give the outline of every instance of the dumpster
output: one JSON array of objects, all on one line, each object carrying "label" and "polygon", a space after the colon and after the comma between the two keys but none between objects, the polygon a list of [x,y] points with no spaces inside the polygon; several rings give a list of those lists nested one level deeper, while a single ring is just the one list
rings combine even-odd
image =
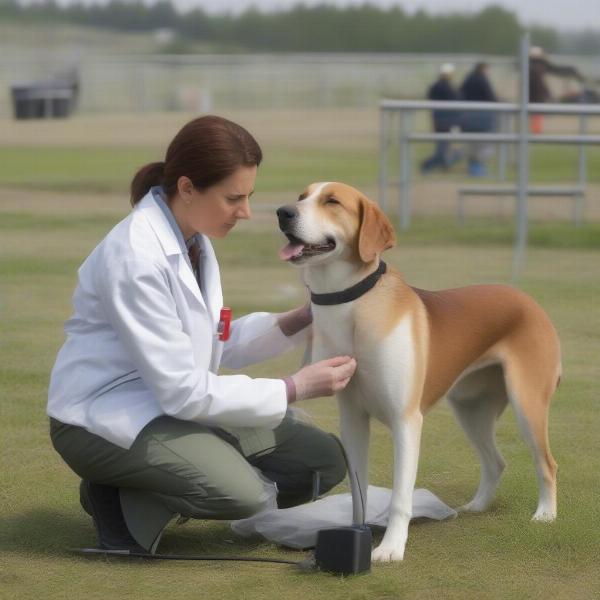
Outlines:
[{"label": "dumpster", "polygon": [[16,119],[66,118],[71,114],[74,108],[78,90],[76,81],[70,80],[52,80],[43,82],[33,82],[24,84],[14,85],[11,88],[14,118]]}]

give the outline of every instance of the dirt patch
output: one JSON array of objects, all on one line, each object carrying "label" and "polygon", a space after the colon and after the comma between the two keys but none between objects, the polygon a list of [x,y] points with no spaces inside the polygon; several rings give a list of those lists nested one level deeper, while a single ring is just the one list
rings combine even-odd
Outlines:
[{"label": "dirt patch", "polygon": [[[67,120],[16,121],[8,118],[0,119],[3,146],[116,147],[155,147],[164,152],[167,143],[185,123],[198,115],[184,112],[142,112],[119,114],[77,115]],[[289,148],[308,147],[339,148],[342,143],[344,147],[378,149],[379,116],[377,108],[355,109],[336,109],[276,110],[217,110],[218,114],[238,122],[250,130],[262,144]],[[579,125],[576,117],[553,116],[546,118],[545,133],[577,133]],[[416,113],[416,130],[428,131],[430,118],[426,112]],[[600,133],[600,118],[589,118],[588,123],[588,133]]]},{"label": "dirt patch", "polygon": [[[0,120],[3,146],[108,147],[154,147],[163,154],[167,144],[184,124],[198,115],[178,112],[174,113],[153,113],[84,115],[65,120],[17,121],[6,119]],[[217,111],[223,116],[239,123],[251,131],[262,144],[289,148],[306,147],[340,148],[340,144],[361,148],[377,148],[378,122],[377,110],[333,109],[328,110],[283,110],[239,111],[231,110]]]},{"label": "dirt patch", "polygon": [[10,213],[50,214],[63,216],[70,215],[79,216],[86,214],[113,216],[126,215],[130,209],[129,200],[126,192],[122,195],[114,194],[72,193],[6,188],[0,187],[0,200],[1,212]]}]

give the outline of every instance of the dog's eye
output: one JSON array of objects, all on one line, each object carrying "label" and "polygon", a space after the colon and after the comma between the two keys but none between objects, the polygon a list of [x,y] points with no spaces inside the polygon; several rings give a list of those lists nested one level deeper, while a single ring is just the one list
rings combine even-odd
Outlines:
[{"label": "dog's eye", "polygon": [[331,196],[326,199],[325,204],[340,204],[340,202],[333,197]]}]

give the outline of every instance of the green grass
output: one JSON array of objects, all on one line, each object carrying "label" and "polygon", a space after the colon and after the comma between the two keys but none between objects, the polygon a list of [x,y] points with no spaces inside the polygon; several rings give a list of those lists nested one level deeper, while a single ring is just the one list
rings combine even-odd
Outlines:
[{"label": "green grass", "polygon": [[[355,578],[299,573],[286,566],[236,563],[157,563],[79,558],[67,549],[95,543],[92,523],[78,506],[77,479],[49,445],[45,407],[49,373],[63,338],[62,324],[68,315],[78,265],[115,222],[115,218],[96,215],[90,206],[82,205],[79,211],[59,217],[52,210],[0,212],[0,235],[5,242],[0,260],[0,356],[2,486],[0,490],[0,589],[2,598],[159,598],[304,599],[319,596],[348,599],[465,598],[596,598],[600,592],[600,511],[598,501],[600,462],[600,418],[597,403],[600,286],[599,229],[593,222],[579,229],[560,223],[534,223],[521,287],[536,297],[556,323],[563,345],[565,374],[551,410],[550,441],[559,465],[559,519],[552,525],[530,523],[537,496],[534,472],[529,452],[519,437],[513,414],[508,410],[498,424],[498,444],[509,465],[492,508],[484,515],[464,515],[453,521],[412,525],[404,563],[374,566],[371,575]],[[420,218],[408,233],[398,233],[398,246],[385,254],[387,262],[401,269],[411,284],[432,289],[486,281],[506,281],[510,272],[512,225],[474,219],[462,228],[448,220]],[[278,260],[276,252],[282,238],[267,225],[242,224],[226,239],[215,244],[222,270],[225,301],[239,314],[254,310],[284,310],[305,300],[297,272]],[[474,454],[444,403],[426,417],[417,486],[428,488],[453,507],[467,501],[477,486],[478,468]],[[169,552],[304,558],[306,554],[282,549],[256,539],[237,539],[223,522],[194,522],[167,530],[160,550]],[[374,424],[371,451],[371,483],[391,486],[391,440],[384,427]],[[281,376],[298,368],[299,351],[246,370],[253,376]],[[336,404],[327,398],[304,403],[319,426],[337,432]],[[300,178],[305,167],[296,165],[289,172]],[[91,159],[85,177],[95,178]],[[61,175],[68,184],[67,169]]]},{"label": "green grass", "polygon": [[[137,168],[146,163],[160,158],[147,150],[139,148],[52,148],[28,147],[14,148],[0,147],[0,185],[33,189],[44,189],[61,191],[114,192],[126,189]],[[356,184],[364,184],[373,180],[373,164],[370,156],[364,152],[353,150],[338,154],[323,150],[302,150],[292,151],[276,148],[267,155],[257,186],[257,191],[277,191],[303,188],[309,181],[327,179],[335,180],[347,178],[350,172]]]},{"label": "green grass", "polygon": [[103,192],[126,189],[136,169],[146,163],[158,159],[147,150],[126,148],[71,148],[51,147],[47,148],[35,147],[7,148],[0,148],[0,185],[36,189],[45,189],[63,191],[90,191]]},{"label": "green grass", "polygon": [[[510,221],[503,221],[481,218],[472,220],[463,227],[446,217],[423,217],[415,219],[409,230],[397,236],[400,243],[406,242],[416,244],[444,243],[471,246],[508,245],[514,244],[515,234],[514,224]],[[600,224],[596,222],[587,222],[576,228],[571,223],[539,221],[531,221],[528,230],[528,241],[530,246],[556,248],[600,248]]]},{"label": "green grass", "polygon": [[22,212],[3,212],[0,224],[0,231],[9,232],[42,232],[62,230],[71,230],[75,228],[79,230],[86,230],[93,229],[95,232],[102,228],[108,228],[113,226],[116,222],[114,218],[109,216],[92,214],[81,216],[62,216],[49,213],[45,214],[34,214]]},{"label": "green grass", "polygon": [[[160,158],[155,151],[140,147],[114,148],[31,146],[18,147],[0,146],[0,185],[30,189],[73,191],[121,192],[127,189],[133,175],[141,165]],[[377,153],[369,148],[362,149],[353,145],[348,148],[342,147],[335,151],[313,147],[299,147],[294,150],[276,145],[265,147],[265,158],[256,190],[265,192],[303,189],[308,182],[326,180],[352,181],[355,186],[371,185],[377,178]],[[577,150],[573,148],[545,147],[531,149],[531,182],[575,182],[578,176]],[[588,149],[588,182],[600,182],[600,148]],[[414,152],[415,164],[431,150],[428,146],[419,145]],[[453,179],[460,176],[458,172],[449,174]],[[509,169],[508,177],[514,177],[514,173]],[[494,161],[490,161],[493,171]]]},{"label": "green grass", "polygon": [[[537,494],[533,465],[510,410],[499,420],[498,444],[509,465],[492,508],[483,515],[463,515],[451,522],[413,524],[403,564],[376,565],[369,576],[351,578],[299,573],[285,566],[236,563],[165,563],[88,559],[70,554],[68,548],[95,544],[92,522],[78,506],[77,479],[50,446],[45,411],[49,374],[63,339],[63,325],[71,311],[71,298],[80,263],[127,210],[126,191],[136,168],[157,157],[154,137],[145,146],[122,146],[110,140],[103,147],[65,144],[53,139],[20,147],[0,145],[0,186],[33,191],[14,196],[25,200],[22,207],[3,189],[10,203],[0,207],[0,402],[2,477],[0,489],[0,597],[26,599],[99,598],[184,598],[304,600],[318,596],[348,599],[450,599],[599,598],[600,510],[598,502],[600,462],[598,394],[600,327],[600,225],[590,220],[577,229],[569,223],[532,221],[521,286],[541,303],[557,326],[563,347],[564,379],[551,407],[550,441],[559,466],[559,518],[553,525],[531,524]],[[416,217],[409,232],[397,231],[398,245],[384,255],[387,262],[401,270],[409,283],[429,290],[481,282],[506,282],[510,279],[514,230],[511,220],[471,218],[461,227],[448,216]],[[312,128],[285,141],[288,123],[255,121],[258,137],[265,136],[265,157],[257,183],[257,202],[265,191],[287,203],[307,182],[337,179],[372,188],[377,178],[376,132],[362,140],[348,122],[348,144],[344,134],[321,145],[318,131],[326,135],[328,115],[316,116]],[[261,217],[240,225],[225,239],[214,243],[221,266],[225,302],[239,315],[256,310],[282,311],[305,302],[305,292],[296,272],[276,258],[283,239],[274,229],[276,221]],[[426,417],[417,486],[428,488],[453,507],[466,502],[476,489],[479,475],[477,459],[444,403]],[[304,558],[307,554],[281,549],[260,540],[236,538],[225,523],[196,521],[168,529],[160,548],[166,552]],[[557,147],[533,148],[531,153],[534,181],[575,181],[577,172],[577,150]],[[384,427],[374,423],[371,448],[371,483],[391,486],[391,439]],[[302,355],[300,350],[245,370],[249,375],[278,377],[295,371]],[[337,432],[337,411],[331,398],[303,403],[319,426]],[[588,152],[588,180],[600,181],[600,152],[595,147]],[[414,147],[415,164],[431,147],[421,145]],[[85,127],[110,127],[109,120],[91,121]],[[448,178],[456,182],[464,165]]]}]

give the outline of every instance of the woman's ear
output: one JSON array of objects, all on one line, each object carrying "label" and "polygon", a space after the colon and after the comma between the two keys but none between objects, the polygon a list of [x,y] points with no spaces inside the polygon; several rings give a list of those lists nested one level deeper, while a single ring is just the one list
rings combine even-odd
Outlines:
[{"label": "woman's ear", "polygon": [[390,222],[385,214],[375,203],[363,196],[359,198],[361,208],[361,217],[359,229],[358,244],[358,249],[361,260],[366,263],[371,262],[384,251],[394,246],[396,242],[394,230]]},{"label": "woman's ear", "polygon": [[177,187],[178,193],[184,200],[188,201],[194,190],[194,186],[191,180],[186,176],[180,176],[177,181]]}]

